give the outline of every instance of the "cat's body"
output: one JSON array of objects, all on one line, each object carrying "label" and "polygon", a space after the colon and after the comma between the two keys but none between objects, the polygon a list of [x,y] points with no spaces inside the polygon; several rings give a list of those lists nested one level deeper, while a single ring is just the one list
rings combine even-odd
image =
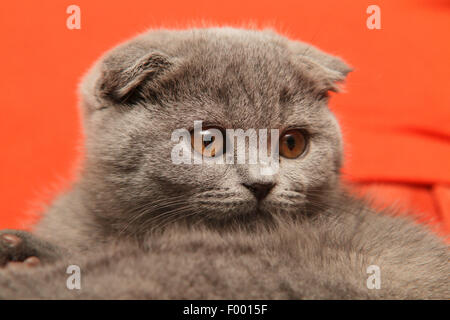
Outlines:
[{"label": "cat's body", "polygon": [[[335,82],[343,80],[349,69],[343,62],[303,43],[290,41],[271,32],[248,31],[224,28],[181,31],[157,31],[144,34],[107,54],[86,77],[81,88],[86,138],[86,158],[78,181],[69,192],[57,199],[34,231],[37,240],[28,235],[16,233],[22,240],[22,247],[10,248],[0,242],[0,263],[23,260],[28,256],[35,255],[48,264],[29,270],[9,267],[0,272],[0,298],[11,298],[303,298],[450,298],[448,246],[424,227],[403,218],[372,210],[363,202],[347,195],[339,181],[342,152],[342,144],[338,124],[327,107],[327,91],[336,90]],[[307,148],[295,158],[280,157],[279,170],[273,175],[262,175],[257,164],[203,165],[173,164],[171,133],[178,128],[192,129],[195,119],[223,128],[275,128],[283,131],[299,127],[306,134]],[[66,289],[67,265],[77,265],[81,267],[82,290]],[[380,269],[381,289],[367,289],[370,265]]]}]

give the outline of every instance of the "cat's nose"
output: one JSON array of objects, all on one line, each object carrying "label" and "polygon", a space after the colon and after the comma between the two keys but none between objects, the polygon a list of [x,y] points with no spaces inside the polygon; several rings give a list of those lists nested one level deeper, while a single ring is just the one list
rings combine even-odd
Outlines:
[{"label": "cat's nose", "polygon": [[250,183],[252,184],[243,183],[244,186],[251,191],[258,200],[261,200],[266,197],[274,186],[276,184],[269,182],[267,183]]}]

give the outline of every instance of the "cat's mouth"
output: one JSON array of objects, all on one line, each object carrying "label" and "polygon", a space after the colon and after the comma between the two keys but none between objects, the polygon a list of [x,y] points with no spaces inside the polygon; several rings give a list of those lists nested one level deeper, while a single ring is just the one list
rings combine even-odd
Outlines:
[{"label": "cat's mouth", "polygon": [[228,221],[245,219],[246,220],[258,220],[277,215],[296,214],[305,206],[307,200],[303,191],[304,190],[280,189],[271,188],[266,194],[261,195],[254,192],[247,187],[242,189],[230,188],[223,188],[203,190],[192,195],[191,201],[195,204],[198,218],[202,219],[225,222]]}]

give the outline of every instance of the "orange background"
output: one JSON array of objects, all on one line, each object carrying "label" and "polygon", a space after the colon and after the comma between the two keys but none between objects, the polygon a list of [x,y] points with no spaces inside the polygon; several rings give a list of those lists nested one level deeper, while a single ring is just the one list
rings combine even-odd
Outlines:
[{"label": "orange background", "polygon": [[[291,37],[312,43],[328,52],[344,57],[356,70],[348,78],[345,94],[333,96],[331,104],[342,124],[346,146],[345,178],[358,183],[362,190],[399,206],[416,208],[424,220],[434,219],[439,232],[450,232],[450,96],[448,92],[450,71],[450,0],[338,1],[275,1],[271,0],[183,1],[136,1],[48,0],[44,1],[10,1],[2,3],[0,14],[1,49],[0,106],[0,228],[24,228],[32,219],[29,213],[40,211],[40,203],[45,203],[72,178],[81,140],[76,90],[79,79],[99,55],[116,44],[150,27],[187,27],[203,21],[215,24],[241,25],[250,22],[258,26],[272,26]],[[81,9],[81,30],[69,30],[66,26],[66,7],[76,3]],[[366,7],[376,3],[381,9],[381,30],[369,30],[366,26]]]}]

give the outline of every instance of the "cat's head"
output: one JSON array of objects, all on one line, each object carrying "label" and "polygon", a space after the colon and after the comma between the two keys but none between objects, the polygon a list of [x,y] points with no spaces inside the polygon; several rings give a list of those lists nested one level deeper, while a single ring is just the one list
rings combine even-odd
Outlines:
[{"label": "cat's head", "polygon": [[[312,208],[311,201],[325,195],[338,185],[342,154],[342,142],[338,122],[327,107],[328,91],[337,91],[336,82],[343,80],[350,69],[344,62],[304,43],[289,40],[271,31],[258,31],[227,28],[212,28],[181,31],[162,30],[145,33],[107,53],[86,76],[81,86],[86,142],[86,158],[82,181],[99,207],[98,214],[115,225],[115,229],[134,228],[132,220],[143,230],[179,219],[226,221],[244,216],[256,218],[260,215],[293,214],[301,215]],[[245,132],[250,129],[279,129],[280,140],[270,142],[268,148],[275,144],[280,152],[276,170],[271,174],[264,174],[259,163],[244,163],[224,164],[210,163],[194,164],[194,158],[201,157],[202,147],[191,146],[191,141],[173,139],[173,134],[178,128],[190,133],[194,128],[194,121],[202,121],[205,129],[241,129]],[[173,158],[174,148],[183,142],[192,153],[192,164],[175,164]],[[222,151],[224,156],[231,151],[229,141]],[[215,151],[219,152],[222,147],[216,139]],[[248,144],[241,147],[248,151]]]}]

